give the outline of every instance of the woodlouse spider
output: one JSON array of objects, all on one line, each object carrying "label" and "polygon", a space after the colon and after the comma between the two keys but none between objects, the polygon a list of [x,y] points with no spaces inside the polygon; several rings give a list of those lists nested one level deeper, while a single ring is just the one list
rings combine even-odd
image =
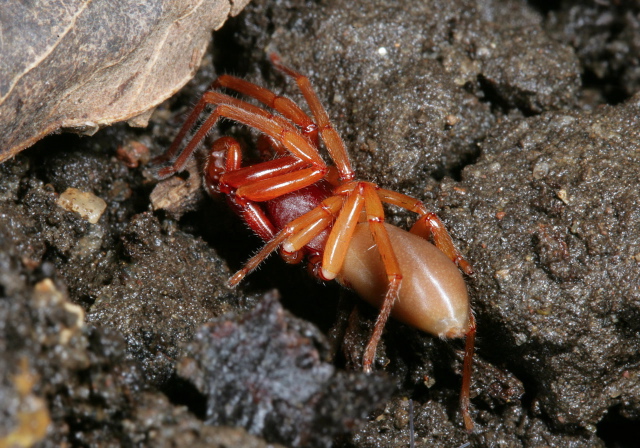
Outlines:
[{"label": "woodlouse spider", "polygon": [[[469,275],[472,269],[455,247],[442,222],[418,200],[403,194],[382,188],[371,182],[356,180],[343,142],[331,123],[327,113],[306,77],[283,65],[277,55],[271,55],[271,61],[276,68],[295,80],[310,109],[312,118],[293,102],[266,89],[233,76],[221,75],[198,102],[167,151],[159,160],[174,162],[158,171],[158,177],[165,178],[182,170],[198,145],[221,117],[259,130],[258,150],[268,160],[245,165],[239,143],[231,137],[222,137],[214,143],[207,160],[204,176],[205,185],[210,194],[224,194],[229,204],[267,244],[228,281],[235,286],[277,248],[287,262],[296,263],[307,257],[311,272],[323,280],[337,279],[380,310],[373,332],[363,354],[363,369],[370,372],[381,333],[390,314],[399,320],[442,338],[466,338],[461,399],[462,413],[467,430],[473,427],[468,409],[475,326],[464,281],[456,265]],[[384,222],[383,202],[418,213],[419,217],[409,232]],[[226,88],[254,99],[270,108],[273,112],[219,92],[218,88]],[[208,106],[214,109],[180,152],[184,139]],[[319,154],[321,140],[333,164],[327,164]]]}]

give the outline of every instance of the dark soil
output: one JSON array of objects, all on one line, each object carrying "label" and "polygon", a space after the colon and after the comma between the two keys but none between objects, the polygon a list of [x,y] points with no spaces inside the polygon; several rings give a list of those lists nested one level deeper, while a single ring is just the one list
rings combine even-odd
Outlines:
[{"label": "dark soil", "polygon": [[[291,0],[253,3],[215,35],[211,50],[194,82],[155,113],[147,130],[115,126],[90,137],[51,136],[0,167],[0,446],[267,446],[408,447],[413,435],[416,446],[445,447],[634,446],[640,435],[640,95],[640,3],[562,2],[552,8],[541,2],[440,0],[413,3]],[[173,209],[153,210],[149,197],[157,182],[147,161],[167,148],[189,109],[217,73],[232,73],[304,102],[294,84],[270,67],[268,52],[278,52],[286,64],[308,75],[345,141],[359,177],[419,198],[442,217],[456,244],[476,271],[467,281],[478,324],[478,343],[472,390],[473,434],[464,430],[458,410],[463,341],[443,341],[390,321],[378,350],[374,376],[361,374],[355,369],[377,313],[335,284],[321,285],[299,269],[274,258],[232,290],[225,281],[261,244],[223,202],[211,199],[199,189],[198,163],[163,186],[177,202]],[[107,209],[95,225],[55,203],[70,186],[104,199]],[[231,132],[250,148],[256,135],[226,122],[208,138]],[[388,220],[405,228],[415,217],[389,208]],[[354,305],[360,310],[360,320],[349,319]]]}]

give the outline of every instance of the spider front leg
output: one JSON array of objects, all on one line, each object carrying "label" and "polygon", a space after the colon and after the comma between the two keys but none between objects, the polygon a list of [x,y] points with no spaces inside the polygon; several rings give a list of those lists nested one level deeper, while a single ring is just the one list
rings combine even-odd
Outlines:
[{"label": "spider front leg", "polygon": [[[181,146],[188,132],[192,129],[207,106],[226,103],[240,107],[255,114],[264,114],[266,117],[271,115],[257,107],[245,102],[214,91],[206,91],[191,111],[167,151],[153,160],[157,164],[171,161],[178,153]],[[173,168],[173,173],[168,171],[160,177],[167,177],[181,170],[184,164],[183,165],[176,161],[171,168]],[[209,127],[202,126],[206,132],[215,124],[215,120]],[[183,150],[182,153],[186,152],[185,163],[192,151],[190,152]]]},{"label": "spider front leg", "polygon": [[284,65],[279,56],[271,53],[270,57],[272,64],[278,69],[295,80],[309,107],[315,120],[320,135],[325,144],[326,148],[335,164],[343,181],[349,181],[355,179],[355,173],[352,168],[344,143],[340,136],[334,128],[325,109],[310,83],[307,77]]},{"label": "spider front leg", "polygon": [[238,197],[228,186],[221,182],[225,175],[240,170],[242,165],[242,150],[240,145],[233,137],[222,137],[214,142],[210,151],[205,168],[204,182],[208,192],[212,195],[220,193],[224,194],[229,205],[247,224],[259,237],[266,241],[271,240],[276,233],[276,229],[261,207],[255,202]]},{"label": "spider front leg", "polygon": [[[282,179],[299,175],[299,169],[305,163],[294,157],[290,156],[280,157],[269,161],[242,167],[242,150],[240,145],[234,138],[226,136],[215,141],[210,151],[205,168],[204,181],[206,188],[211,195],[224,194],[231,208],[265,241],[269,241],[275,237],[276,228],[263,207],[253,198],[275,189],[282,190],[284,194],[296,190],[294,183],[285,180],[284,185]],[[288,263],[296,263],[302,260],[301,254],[286,253],[282,255]]]},{"label": "spider front leg", "polygon": [[296,104],[288,98],[278,95],[267,89],[242,79],[228,75],[222,75],[212,83],[211,89],[223,87],[230,89],[255,99],[267,106],[275,110],[293,122],[300,128],[303,135],[307,136],[316,147],[319,147],[318,127],[308,115]]},{"label": "spider front leg", "polygon": [[[312,143],[296,129],[294,125],[284,118],[275,116],[262,109],[218,92],[210,91],[205,93],[194,109],[174,140],[168,151],[155,161],[169,159],[179,152],[178,156],[172,165],[159,170],[158,177],[165,178],[182,170],[199,144],[220,118],[227,118],[246,125],[255,129],[281,144],[293,156],[305,162],[313,168],[307,172],[300,171],[296,188],[302,188],[299,183],[311,184],[323,177],[327,170],[327,166]],[[178,151],[186,134],[195,124],[207,105],[216,105],[215,109],[202,125],[183,149]],[[290,175],[287,180],[292,180]]]}]

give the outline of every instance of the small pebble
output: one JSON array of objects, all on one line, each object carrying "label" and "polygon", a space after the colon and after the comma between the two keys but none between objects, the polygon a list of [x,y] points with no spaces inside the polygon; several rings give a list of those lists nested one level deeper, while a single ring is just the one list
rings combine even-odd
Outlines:
[{"label": "small pebble", "polygon": [[79,215],[84,219],[93,224],[97,223],[107,206],[106,202],[102,199],[89,192],[84,192],[74,188],[69,188],[58,197],[57,204],[64,209],[80,214]]}]

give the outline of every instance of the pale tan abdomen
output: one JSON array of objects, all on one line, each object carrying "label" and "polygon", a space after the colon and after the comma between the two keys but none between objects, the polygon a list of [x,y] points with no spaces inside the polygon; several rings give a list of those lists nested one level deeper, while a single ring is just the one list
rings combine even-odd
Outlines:
[{"label": "pale tan abdomen", "polygon": [[[429,333],[442,337],[455,338],[464,336],[469,326],[469,301],[466,286],[461,274],[455,264],[431,243],[418,236],[391,225],[385,224],[401,269],[403,277],[399,297],[392,310],[392,316],[396,319]],[[381,258],[376,248],[368,227],[368,223],[359,223],[352,239],[339,279],[342,283],[353,289],[365,300],[374,306],[380,307],[387,288],[387,278]]]}]

